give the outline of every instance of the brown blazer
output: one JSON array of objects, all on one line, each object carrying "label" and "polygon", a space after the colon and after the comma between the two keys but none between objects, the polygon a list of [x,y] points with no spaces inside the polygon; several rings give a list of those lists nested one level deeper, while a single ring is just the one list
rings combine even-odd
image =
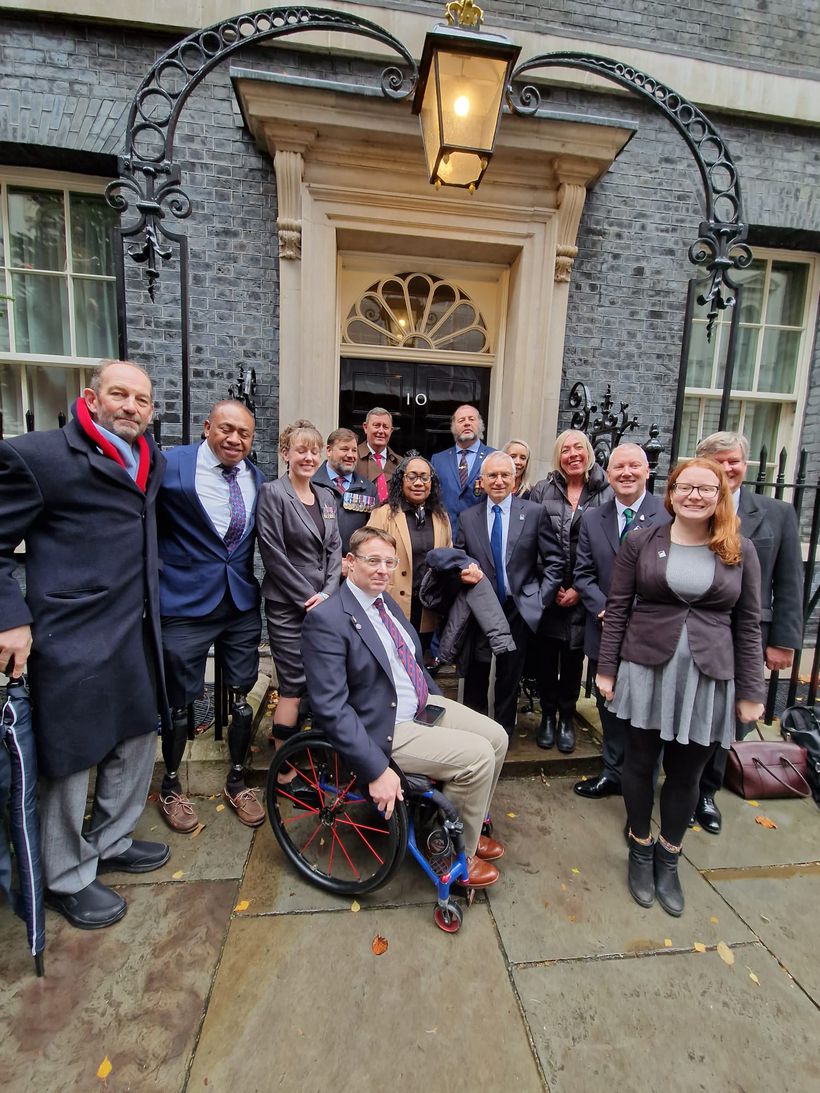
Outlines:
[{"label": "brown blazer", "polygon": [[371,453],[367,443],[363,442],[358,445],[358,460],[356,468],[356,473],[374,483],[383,471],[387,480],[391,479],[402,458],[389,447],[385,449],[385,464],[382,470]]},{"label": "brown blazer", "polygon": [[[395,599],[408,619],[410,619],[412,591],[412,546],[405,512],[401,510],[394,513],[386,503],[373,512],[368,521],[368,526],[379,528],[388,532],[396,539],[399,564],[393,575],[388,591]],[[445,547],[452,547],[452,538],[450,522],[447,515],[433,514],[434,548]],[[423,608],[420,627],[420,633],[428,633],[434,630],[439,620],[438,615]]]},{"label": "brown blazer", "polygon": [[765,697],[760,631],[760,566],[754,546],[749,539],[742,538],[742,563],[730,567],[717,558],[713,584],[703,596],[688,604],[669,589],[666,579],[671,525],[635,529],[625,538],[615,561],[606,608],[598,665],[599,674],[615,676],[620,659],[649,666],[662,665],[671,659],[685,623],[693,661],[703,674],[716,680],[735,680],[737,698],[761,702]]}]

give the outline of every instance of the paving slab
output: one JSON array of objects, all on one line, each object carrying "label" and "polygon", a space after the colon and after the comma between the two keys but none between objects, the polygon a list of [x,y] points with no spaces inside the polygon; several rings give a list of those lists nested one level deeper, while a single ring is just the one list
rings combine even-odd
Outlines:
[{"label": "paving slab", "polygon": [[[659,955],[619,960],[568,961],[552,966],[514,969],[514,977],[551,1093],[652,1093],[657,1090],[672,1093],[719,1090],[750,1093],[776,1088],[779,1093],[815,1093],[820,1087],[820,1055],[817,1050],[818,1014],[813,1004],[760,945],[734,948],[735,965],[727,966],[716,952]],[[757,984],[750,979],[750,968],[759,979]]]},{"label": "paving slab", "polygon": [[[244,1093],[267,1093],[276,1087],[296,1093],[391,1089],[419,1093],[446,1087],[540,1093],[543,1087],[486,903],[469,909],[459,935],[442,934],[430,921],[420,922],[413,908],[363,910],[345,915],[310,914],[233,919],[190,1076],[188,1090],[241,1088]],[[376,957],[370,946],[377,933],[388,940],[389,949]]]},{"label": "paving slab", "polygon": [[623,837],[624,812],[621,797],[588,802],[573,793],[571,779],[551,779],[545,784],[540,778],[499,783],[493,810],[496,835],[505,845],[506,853],[499,863],[502,879],[487,894],[507,954],[512,963],[664,950],[668,938],[674,948],[689,948],[695,940],[711,945],[722,939],[730,943],[753,940],[753,934],[688,862],[682,862],[681,877],[687,903],[683,918],[673,920],[657,904],[645,910],[632,901],[626,886],[627,850]]},{"label": "paving slab", "polygon": [[199,835],[191,836],[172,831],[160,816],[155,802],[149,801],[133,835],[138,839],[168,843],[171,847],[171,858],[161,869],[145,874],[115,873],[105,874],[104,878],[106,884],[150,885],[165,881],[187,881],[237,879],[242,876],[254,831],[240,823],[230,806],[224,805],[221,798],[196,797],[191,799],[203,828]]},{"label": "paving slab", "polygon": [[721,895],[750,926],[765,945],[809,994],[820,1008],[820,964],[818,920],[817,910],[820,905],[820,867],[807,867],[813,872],[802,875],[792,871],[788,877],[782,875],[765,878],[742,878],[713,882]]},{"label": "paving slab", "polygon": [[[105,930],[90,932],[74,929],[54,912],[47,912],[46,978],[37,979],[23,937],[7,907],[0,909],[0,979],[5,987],[0,995],[0,1025],[3,1029],[2,1085],[6,1093],[105,1090],[181,1090],[236,896],[236,881],[168,885],[136,886],[123,890],[130,906],[123,921]],[[96,1075],[106,1056],[113,1069],[104,1084]]]},{"label": "paving slab", "polygon": [[[820,862],[820,811],[812,800],[790,799],[761,800],[755,805],[728,791],[722,791],[716,799],[723,816],[723,828],[720,835],[714,836],[702,830],[692,830],[687,834],[683,848],[684,855],[700,870]],[[777,824],[777,829],[768,829],[755,821],[756,816],[766,816]]]}]

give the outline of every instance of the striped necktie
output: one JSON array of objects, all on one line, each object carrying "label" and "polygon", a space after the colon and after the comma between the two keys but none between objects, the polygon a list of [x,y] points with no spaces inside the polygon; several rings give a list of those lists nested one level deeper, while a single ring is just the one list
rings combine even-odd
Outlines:
[{"label": "striped necktie", "polygon": [[623,512],[624,520],[624,525],[619,537],[619,542],[622,542],[627,533],[635,515],[634,509],[629,508],[625,508]]},{"label": "striped necktie", "polygon": [[458,469],[460,486],[461,490],[465,488],[467,484],[469,473],[467,462],[467,455],[466,450],[462,450],[460,456],[460,460]]},{"label": "striped necktie", "polygon": [[429,696],[429,689],[422,670],[417,662],[414,651],[408,647],[393,619],[387,611],[382,596],[373,601],[382,621],[395,645],[400,660],[408,675],[417,695],[418,701],[418,710],[422,710],[427,704]]}]

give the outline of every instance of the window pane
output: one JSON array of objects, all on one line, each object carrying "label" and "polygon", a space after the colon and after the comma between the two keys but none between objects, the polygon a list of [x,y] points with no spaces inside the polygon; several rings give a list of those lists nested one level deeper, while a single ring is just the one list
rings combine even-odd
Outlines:
[{"label": "window pane", "polygon": [[74,295],[76,346],[76,355],[94,357],[117,357],[117,338],[115,286],[113,282],[74,278]]},{"label": "window pane", "polygon": [[766,322],[771,325],[802,326],[808,273],[808,265],[773,261],[768,300]]},{"label": "window pane", "polygon": [[64,278],[46,275],[13,274],[13,285],[12,289],[15,326],[15,348],[16,352],[66,355],[70,354],[68,315],[67,286]]},{"label": "window pane", "polygon": [[73,271],[77,273],[113,276],[114,272],[111,236],[111,230],[114,223],[114,213],[100,196],[70,194],[72,260]]},{"label": "window pane", "polygon": [[65,271],[66,255],[64,201],[62,192],[20,190],[9,188],[8,195],[10,250],[9,261],[11,266],[27,269]]},{"label": "window pane", "polygon": [[684,401],[684,405],[681,423],[680,441],[678,454],[681,458],[693,455],[699,438],[698,433],[698,424],[700,403],[699,399],[687,397]]},{"label": "window pane", "polygon": [[[753,390],[755,360],[760,332],[760,327],[740,327],[737,332],[737,343],[732,386],[733,390]],[[722,390],[724,380],[726,359],[728,352],[728,328],[724,335],[726,339],[720,363],[720,373],[718,379],[718,387]]]},{"label": "window pane", "polygon": [[776,329],[766,329],[764,337],[761,364],[758,386],[759,391],[793,394],[794,390],[801,336],[801,331],[787,331]]},{"label": "window pane", "polygon": [[[0,351],[8,351],[10,348],[8,318],[8,309],[11,302],[5,299],[0,294]],[[2,282],[0,279],[0,286]]]},{"label": "window pane", "polygon": [[706,340],[706,322],[694,322],[692,326],[686,382],[688,387],[703,387],[708,388],[712,386],[712,367],[715,348],[715,335],[710,343]]},{"label": "window pane", "polygon": [[9,437],[19,435],[24,432],[20,366],[6,363],[0,363],[0,411],[3,415],[2,430],[5,437]]},{"label": "window pane", "polygon": [[[703,425],[698,440],[701,440],[719,430],[720,399],[709,399],[704,401]],[[727,424],[725,428],[729,431],[737,431],[740,418],[740,403],[736,400],[730,400]]]},{"label": "window pane", "polygon": [[751,461],[756,463],[762,446],[766,445],[768,462],[773,462],[776,457],[776,447],[781,408],[780,404],[772,403],[747,402],[745,407],[744,434],[749,438]]},{"label": "window pane", "polygon": [[58,414],[63,413],[68,417],[69,408],[80,393],[81,371],[57,367],[44,367],[28,365],[26,370],[29,404],[34,414],[35,429],[40,430],[52,429],[58,426]]},{"label": "window pane", "polygon": [[739,294],[740,300],[740,321],[747,323],[759,323],[761,319],[761,312],[766,266],[766,260],[755,260],[746,270],[732,271],[731,275],[734,282],[743,288]]}]

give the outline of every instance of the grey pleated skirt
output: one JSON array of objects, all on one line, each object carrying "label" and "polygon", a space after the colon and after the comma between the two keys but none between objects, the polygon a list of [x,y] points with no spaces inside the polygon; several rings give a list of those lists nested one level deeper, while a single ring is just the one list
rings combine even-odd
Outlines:
[{"label": "grey pleated skirt", "polygon": [[271,654],[275,666],[280,696],[287,697],[301,697],[306,691],[306,680],[303,666],[301,648],[301,631],[305,616],[304,608],[295,609],[291,606],[265,599],[265,610]]}]

